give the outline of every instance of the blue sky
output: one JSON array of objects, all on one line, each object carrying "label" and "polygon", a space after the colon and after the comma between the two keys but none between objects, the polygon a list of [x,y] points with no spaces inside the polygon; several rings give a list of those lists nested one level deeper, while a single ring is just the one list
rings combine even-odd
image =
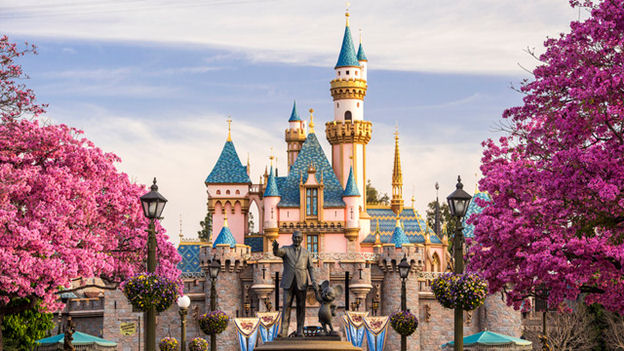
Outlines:
[{"label": "blue sky", "polygon": [[[5,1],[0,4],[0,32],[8,33],[12,41],[27,41],[37,44],[40,54],[19,60],[31,77],[27,84],[36,92],[40,102],[49,104],[48,119],[81,128],[100,148],[117,154],[124,160],[118,167],[140,183],[148,183],[153,176],[158,176],[161,191],[169,200],[163,224],[176,241],[181,216],[184,235],[194,237],[205,212],[206,193],[203,183],[225,142],[227,115],[233,119],[232,135],[243,163],[249,154],[254,182],[262,174],[273,146],[282,172],[286,169],[283,137],[293,100],[297,100],[300,116],[308,118],[308,108],[315,108],[315,122],[325,122],[333,116],[329,85],[344,29],[344,4],[327,1],[304,3],[280,1],[180,1],[177,6],[158,1],[79,1],[72,5],[51,1],[42,6],[32,1]],[[368,177],[385,193],[390,190],[394,125],[399,124],[406,204],[413,194],[416,208],[423,214],[426,203],[435,197],[433,183],[440,181],[442,199],[453,190],[456,174],[462,174],[472,193],[479,165],[482,139],[497,137],[495,129],[504,108],[520,104],[522,96],[509,88],[528,76],[519,64],[530,69],[538,63],[522,51],[527,47],[539,47],[546,36],[567,30],[567,23],[580,15],[567,7],[566,0],[502,1],[477,0],[469,2],[443,1],[427,5],[404,1],[377,2],[353,1],[351,24],[357,42],[357,28],[365,28],[364,43],[369,61],[368,94],[365,100],[365,118],[374,122],[373,138],[369,145]],[[325,149],[330,151],[321,128],[316,128]]]}]

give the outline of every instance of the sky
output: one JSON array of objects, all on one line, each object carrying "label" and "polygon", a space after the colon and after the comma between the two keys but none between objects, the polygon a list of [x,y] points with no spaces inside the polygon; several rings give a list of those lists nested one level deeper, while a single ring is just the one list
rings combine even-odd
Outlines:
[{"label": "sky", "polygon": [[[313,108],[317,126],[334,118],[329,90],[345,27],[345,3],[339,1],[153,0],[46,0],[0,0],[0,34],[8,34],[11,41],[35,43],[39,52],[19,59],[30,78],[24,82],[35,91],[39,102],[48,104],[46,119],[79,128],[104,151],[116,153],[123,161],[117,167],[138,183],[149,184],[157,176],[160,191],[168,200],[162,223],[175,243],[181,231],[187,239],[196,237],[200,221],[205,217],[207,196],[204,183],[226,140],[228,115],[232,120],[232,137],[243,164],[249,157],[253,182],[263,174],[273,147],[281,174],[286,174],[286,146],[283,138],[294,99],[301,117],[308,119],[308,109]],[[437,196],[433,185],[439,181],[441,201],[454,190],[457,174],[462,175],[467,192],[475,192],[483,140],[500,137],[499,127],[504,109],[522,104],[522,95],[514,90],[539,62],[525,51],[543,52],[543,40],[569,31],[569,22],[588,15],[570,8],[567,0],[518,0],[352,1],[350,5],[350,25],[356,44],[361,38],[369,61],[368,90],[364,105],[364,118],[373,122],[373,137],[367,147],[367,175],[378,190],[390,194],[395,125],[399,127],[405,203],[425,215],[426,204]],[[315,128],[328,157],[332,155],[322,129]]]}]

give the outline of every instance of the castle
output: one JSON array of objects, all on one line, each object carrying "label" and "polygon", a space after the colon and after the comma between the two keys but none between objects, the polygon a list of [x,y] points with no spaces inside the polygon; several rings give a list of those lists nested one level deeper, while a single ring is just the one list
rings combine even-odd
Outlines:
[{"label": "castle", "polygon": [[[329,158],[320,145],[312,109],[308,125],[300,117],[295,104],[292,109],[285,133],[288,170],[282,177],[271,161],[258,183],[251,181],[249,165],[244,166],[237,154],[230,129],[220,155],[205,181],[209,213],[212,217],[212,236],[209,242],[182,239],[178,249],[183,259],[179,266],[183,273],[185,294],[191,298],[192,303],[187,334],[189,338],[202,335],[195,320],[198,315],[209,310],[210,279],[207,272],[210,262],[219,261],[221,269],[216,281],[217,308],[232,316],[242,316],[279,308],[275,288],[282,268],[280,259],[271,254],[271,242],[277,240],[280,245],[290,245],[292,232],[299,229],[304,235],[303,245],[314,254],[318,282],[327,280],[336,285],[349,285],[349,294],[341,299],[334,326],[341,326],[343,310],[369,311],[373,314],[388,315],[400,308],[401,281],[398,272],[398,262],[405,257],[412,266],[407,283],[407,306],[420,320],[417,332],[408,338],[408,350],[440,350],[440,345],[453,339],[453,311],[444,308],[436,301],[430,288],[430,282],[437,274],[449,270],[448,238],[439,227],[429,228],[415,209],[404,205],[398,132],[395,137],[391,200],[389,204],[371,204],[366,201],[367,145],[373,136],[373,122],[365,120],[364,103],[367,90],[368,61],[360,40],[357,52],[353,43],[348,14],[343,39],[330,88],[334,109],[333,119],[325,123],[324,133],[331,146]],[[122,293],[109,291],[104,303],[102,325],[104,338],[132,346],[123,350],[138,350],[141,344],[141,315],[132,312]],[[472,312],[465,312],[465,336],[487,329],[518,337],[521,332],[521,315],[506,306],[501,296],[488,296],[484,305]],[[159,315],[157,337],[180,336],[178,309],[176,305]],[[226,331],[217,337],[220,350],[233,351],[239,348],[232,322]],[[316,316],[318,305],[310,289],[307,301],[306,325],[317,325]],[[259,233],[252,233],[248,225],[250,208],[254,202],[259,214]],[[400,336],[390,329],[386,350],[399,350]],[[135,323],[140,335],[123,333],[122,324]],[[472,200],[466,219],[482,209]],[[472,225],[464,225],[464,234],[471,237]],[[474,197],[487,198],[487,194],[477,193]]]}]

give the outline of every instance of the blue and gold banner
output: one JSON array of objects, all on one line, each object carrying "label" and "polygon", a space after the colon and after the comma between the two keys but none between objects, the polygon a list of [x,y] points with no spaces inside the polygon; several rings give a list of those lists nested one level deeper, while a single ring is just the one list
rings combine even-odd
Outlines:
[{"label": "blue and gold banner", "polygon": [[260,321],[260,326],[259,326],[261,337],[263,343],[269,342],[274,340],[280,332],[281,320],[281,314],[278,310],[274,312],[258,312],[257,315]]},{"label": "blue and gold banner", "polygon": [[358,347],[362,347],[363,342],[365,334],[364,319],[368,314],[370,312],[362,312],[346,311],[344,318],[346,321],[345,327],[347,336],[347,340],[354,346]]},{"label": "blue and gold banner", "polygon": [[367,341],[369,351],[383,351],[386,341],[387,334],[387,330],[389,323],[389,316],[375,316],[371,317],[364,317],[364,323],[366,331]]},{"label": "blue and gold banner", "polygon": [[234,321],[237,330],[239,343],[241,351],[253,351],[255,347],[257,342],[257,338],[260,322],[260,318],[235,318]]}]

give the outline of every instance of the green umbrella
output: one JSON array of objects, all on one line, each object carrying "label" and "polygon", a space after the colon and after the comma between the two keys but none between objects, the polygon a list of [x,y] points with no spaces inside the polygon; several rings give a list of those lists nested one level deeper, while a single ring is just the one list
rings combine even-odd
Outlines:
[{"label": "green umbrella", "polygon": [[[464,337],[464,346],[471,346],[482,345],[486,346],[507,345],[529,346],[532,344],[530,341],[493,332],[487,331],[483,331],[476,334]],[[441,346],[444,347],[454,345],[453,341],[449,342]]]},{"label": "green umbrella", "polygon": [[[77,346],[80,345],[89,345],[108,346],[112,347],[117,346],[117,343],[112,341],[107,340],[84,333],[80,332],[74,332],[72,344]],[[37,340],[37,344],[42,345],[59,344],[63,344],[64,340],[64,334],[57,334],[59,335],[48,337],[43,339]]]}]

